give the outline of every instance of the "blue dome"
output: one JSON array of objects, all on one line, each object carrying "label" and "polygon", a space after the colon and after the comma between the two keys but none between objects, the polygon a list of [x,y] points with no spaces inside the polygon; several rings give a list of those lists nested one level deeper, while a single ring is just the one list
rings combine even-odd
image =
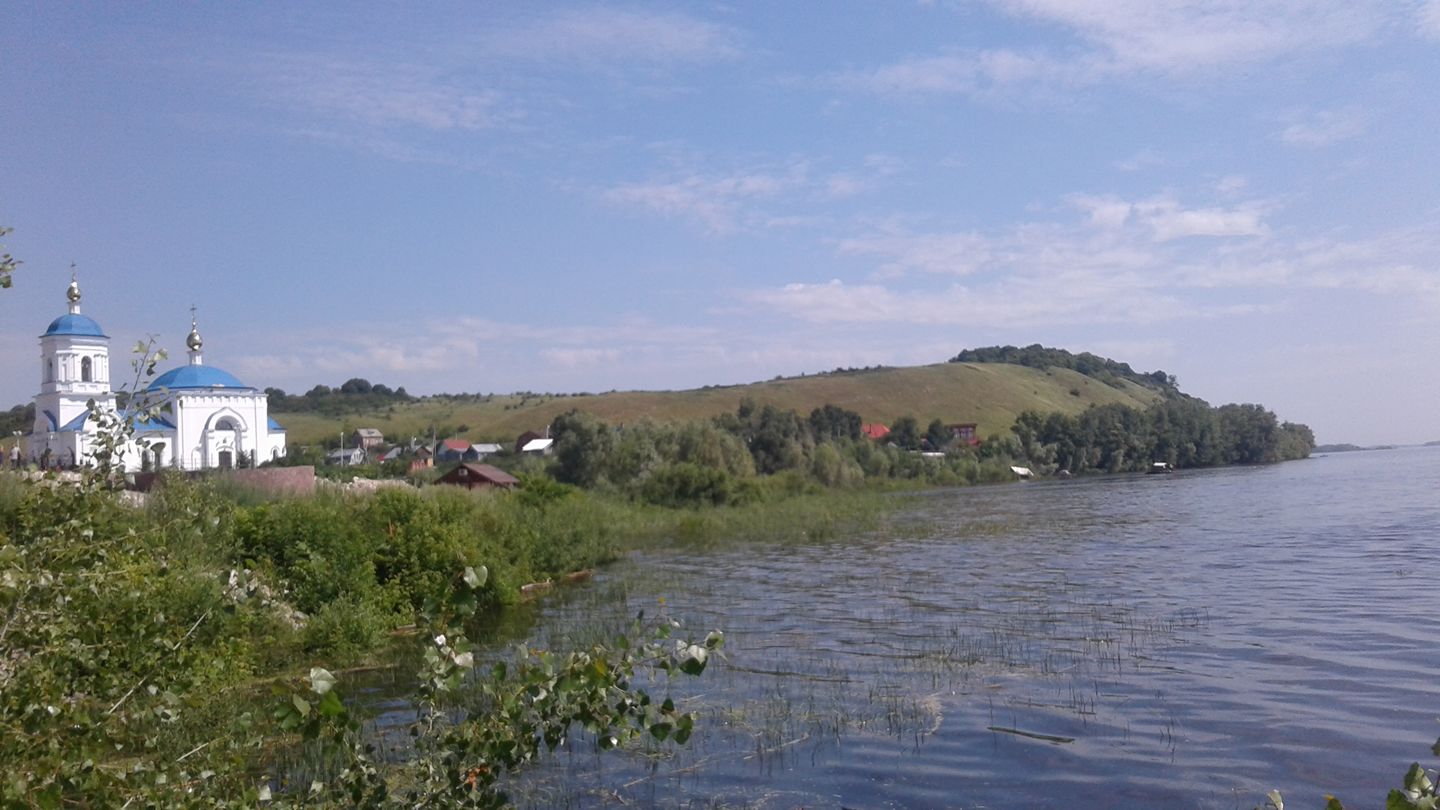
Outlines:
[{"label": "blue dome", "polygon": [[215,367],[200,365],[187,365],[170,370],[159,376],[148,386],[148,390],[167,389],[224,388],[252,390],[228,372]]},{"label": "blue dome", "polygon": [[51,323],[43,336],[58,335],[68,335],[106,337],[98,323],[90,317],[76,313],[61,315]]}]

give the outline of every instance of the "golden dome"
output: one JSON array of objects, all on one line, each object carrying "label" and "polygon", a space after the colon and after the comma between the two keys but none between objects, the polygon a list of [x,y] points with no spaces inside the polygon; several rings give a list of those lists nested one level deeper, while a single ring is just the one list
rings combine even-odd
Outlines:
[{"label": "golden dome", "polygon": [[81,298],[81,291],[77,280],[72,275],[72,280],[69,285],[66,295],[68,301],[73,304],[78,303]]},{"label": "golden dome", "polygon": [[192,328],[186,339],[186,344],[189,350],[196,352],[201,350],[203,342],[195,321],[192,316]]}]

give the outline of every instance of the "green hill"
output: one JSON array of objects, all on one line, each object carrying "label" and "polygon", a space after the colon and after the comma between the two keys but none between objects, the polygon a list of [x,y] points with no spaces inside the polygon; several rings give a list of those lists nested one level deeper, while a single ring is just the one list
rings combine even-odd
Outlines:
[{"label": "green hill", "polygon": [[635,391],[577,395],[436,396],[346,412],[343,416],[278,410],[273,414],[286,426],[290,444],[334,444],[342,433],[361,427],[379,428],[390,441],[403,441],[412,436],[428,438],[433,427],[442,439],[454,435],[473,441],[510,442],[526,430],[543,430],[556,416],[572,409],[588,412],[614,425],[645,419],[666,422],[685,421],[734,411],[744,398],[805,414],[827,402],[859,413],[865,421],[889,424],[903,415],[914,415],[923,425],[936,418],[948,423],[977,422],[981,437],[1008,430],[1019,412],[1033,410],[1078,413],[1093,405],[1119,403],[1143,408],[1163,396],[1159,390],[1127,379],[1111,378],[1108,383],[1067,368],[1042,369],[1006,363],[951,362],[926,366],[842,371],[733,386],[716,386],[684,391]]}]

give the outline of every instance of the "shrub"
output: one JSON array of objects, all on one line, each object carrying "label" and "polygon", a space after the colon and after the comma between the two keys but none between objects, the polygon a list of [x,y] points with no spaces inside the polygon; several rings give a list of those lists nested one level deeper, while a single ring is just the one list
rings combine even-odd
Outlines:
[{"label": "shrub", "polygon": [[650,476],[642,488],[642,497],[645,501],[658,505],[674,507],[691,507],[703,505],[724,505],[730,502],[733,492],[733,482],[731,476],[723,470],[682,462],[663,467]]}]

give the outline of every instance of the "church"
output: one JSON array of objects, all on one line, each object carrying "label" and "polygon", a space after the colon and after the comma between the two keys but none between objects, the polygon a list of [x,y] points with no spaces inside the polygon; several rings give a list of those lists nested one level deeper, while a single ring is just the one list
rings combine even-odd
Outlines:
[{"label": "church", "polygon": [[285,456],[286,431],[268,415],[267,394],[243,383],[225,370],[203,364],[202,340],[194,319],[187,339],[188,363],[160,374],[142,390],[130,393],[124,410],[117,409],[117,396],[110,384],[109,338],[94,319],[80,313],[81,289],[73,278],[66,294],[69,312],[54,319],[41,337],[41,387],[35,399],[35,421],[27,442],[29,460],[47,467],[89,464],[97,447],[97,414],[118,416],[131,424],[134,433],[119,452],[126,471],[172,469],[195,470],[253,466]]}]

